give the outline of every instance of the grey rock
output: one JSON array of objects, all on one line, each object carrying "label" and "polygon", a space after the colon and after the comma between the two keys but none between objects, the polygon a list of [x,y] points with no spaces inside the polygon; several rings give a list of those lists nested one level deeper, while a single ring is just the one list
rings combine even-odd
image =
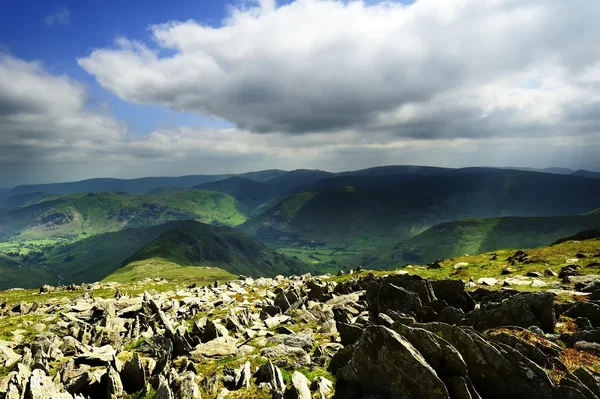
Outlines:
[{"label": "grey rock", "polygon": [[145,386],[146,376],[145,370],[142,363],[141,359],[138,353],[135,353],[124,365],[123,369],[120,374],[124,389],[127,393],[132,394],[143,390]]},{"label": "grey rock", "polygon": [[384,326],[370,326],[365,329],[362,337],[355,345],[356,349],[349,363],[337,372],[337,378],[335,398],[361,398],[368,393],[379,393],[391,398],[415,398],[448,399],[449,395],[447,389],[436,373],[414,346],[398,333]]},{"label": "grey rock", "polygon": [[448,279],[444,280],[431,281],[432,288],[437,299],[445,301],[451,306],[460,309],[466,312],[472,311],[475,307],[475,302],[468,292],[466,292],[464,282],[460,280],[451,280]]},{"label": "grey rock", "polygon": [[311,392],[309,387],[310,381],[301,373],[295,370],[291,378],[291,383],[290,387],[286,390],[285,395],[285,399],[311,399],[312,397]]},{"label": "grey rock", "polygon": [[171,389],[166,379],[163,375],[159,375],[158,378],[159,379],[158,386],[154,399],[173,399],[174,397]]},{"label": "grey rock", "polygon": [[123,386],[118,372],[109,365],[107,368],[107,397],[112,398],[120,398],[123,394]]},{"label": "grey rock", "polygon": [[420,313],[423,306],[419,296],[415,293],[389,283],[380,284],[376,283],[372,283],[367,290],[367,300],[369,304],[369,315],[374,322],[378,314],[387,310],[392,310],[403,313]]},{"label": "grey rock", "polygon": [[333,383],[325,377],[319,376],[312,382],[310,389],[316,394],[319,399],[326,399],[329,394],[333,392]]},{"label": "grey rock", "polygon": [[555,316],[553,306],[553,294],[545,292],[538,292],[536,293],[522,293],[513,296],[496,305],[491,304],[471,312],[467,316],[474,325],[477,330],[482,331],[492,328],[502,326],[517,326],[526,328],[534,325],[539,327],[545,332],[550,333],[554,333]]},{"label": "grey rock", "polygon": [[342,322],[336,322],[336,328],[340,335],[341,342],[344,346],[353,344],[359,340],[362,335],[364,328],[359,326]]},{"label": "grey rock", "polygon": [[196,346],[194,350],[190,352],[191,358],[200,360],[204,357],[226,356],[230,356],[235,354],[237,350],[237,345],[236,347],[237,340],[232,337],[226,336],[214,339],[209,342],[200,344]]},{"label": "grey rock", "polygon": [[196,381],[196,377],[194,373],[190,372],[187,372],[175,380],[174,384],[175,386],[174,397],[178,399],[197,399],[201,398],[200,389]]},{"label": "grey rock", "polygon": [[268,383],[274,391],[281,393],[285,390],[285,383],[280,369],[276,366],[269,360],[268,362],[260,366],[256,374],[257,383]]}]

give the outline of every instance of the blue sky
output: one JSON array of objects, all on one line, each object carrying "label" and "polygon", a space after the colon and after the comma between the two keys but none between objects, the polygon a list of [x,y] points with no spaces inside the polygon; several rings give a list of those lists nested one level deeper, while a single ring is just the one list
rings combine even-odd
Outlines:
[{"label": "blue sky", "polygon": [[[168,21],[194,19],[207,25],[219,25],[226,12],[225,2],[219,1],[185,0],[170,1],[166,0],[120,0],[87,1],[73,0],[60,1],[42,0],[3,0],[0,10],[0,48],[26,60],[42,60],[46,69],[53,74],[64,74],[85,84],[89,90],[89,100],[93,104],[106,103],[116,117],[127,122],[133,133],[141,135],[158,128],[177,126],[231,126],[226,121],[204,118],[196,114],[173,111],[160,106],[140,105],[122,100],[99,86],[94,77],[83,70],[77,63],[76,58],[87,55],[93,48],[105,47],[121,36],[144,41],[151,40],[148,25],[164,23]],[[50,27],[44,20],[58,12],[65,7],[69,15],[67,23],[56,23]]]},{"label": "blue sky", "polygon": [[0,11],[0,186],[101,177],[130,177],[243,172],[248,170],[314,168],[338,171],[390,164],[410,164],[452,167],[481,166],[559,167],[600,170],[600,53],[598,49],[600,2],[596,0],[444,0],[389,1],[379,0],[236,0],[230,2],[199,0],[165,1],[117,0],[1,0]]}]

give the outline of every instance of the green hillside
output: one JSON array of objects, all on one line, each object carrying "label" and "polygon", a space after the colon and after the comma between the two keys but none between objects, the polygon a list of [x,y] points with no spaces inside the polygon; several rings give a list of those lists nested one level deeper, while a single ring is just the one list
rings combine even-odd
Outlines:
[{"label": "green hillside", "polygon": [[284,256],[267,248],[261,243],[249,236],[231,228],[207,225],[190,221],[173,223],[173,228],[168,229],[126,261],[126,263],[155,258],[164,259],[180,265],[211,266],[220,268],[235,274],[242,274],[254,276],[273,276],[279,274],[289,275],[294,274],[302,274],[311,270],[309,266],[299,261]]},{"label": "green hillside", "polygon": [[429,263],[439,258],[443,259],[466,254],[471,255],[502,249],[532,248],[550,245],[558,239],[563,237],[567,237],[581,231],[600,226],[600,215],[588,216],[538,217],[522,218],[514,217],[466,220],[439,224],[405,241],[399,243],[392,249],[391,253],[381,256],[380,262],[397,264],[412,263]]},{"label": "green hillside", "polygon": [[191,219],[208,223],[227,225],[238,225],[246,220],[244,209],[232,196],[212,191],[200,190],[187,190],[183,191],[167,192],[154,195],[136,196],[120,193],[84,193],[45,197],[35,204],[23,207],[0,210],[0,233],[7,235],[19,234],[30,237],[76,237],[96,234],[130,228],[156,225],[170,221]]},{"label": "green hillside", "polygon": [[194,266],[182,266],[178,264],[161,259],[154,258],[141,261],[133,262],[117,270],[102,280],[105,282],[116,282],[123,283],[134,282],[149,278],[154,278],[159,277],[174,283],[186,284],[190,284],[194,283],[200,285],[212,284],[214,281],[225,282],[238,277],[219,268]]},{"label": "green hillside", "polygon": [[[64,284],[101,281],[121,268],[136,262],[136,264],[119,272],[120,278],[126,279],[130,276],[139,276],[140,269],[132,270],[137,266],[146,264],[152,259],[157,259],[160,263],[168,262],[183,266],[217,267],[235,275],[266,276],[300,274],[313,270],[308,265],[294,259],[283,256],[269,249],[253,238],[228,227],[209,225],[193,221],[176,221],[155,226],[129,229],[97,235],[67,244],[57,245],[36,252],[39,256],[11,257],[0,254],[0,270],[3,279],[0,279],[0,290],[14,286],[27,287],[36,287],[43,283],[56,284]],[[182,270],[172,270],[168,273],[180,274]],[[209,269],[208,277],[218,275]],[[201,270],[197,269],[194,275],[198,279]],[[5,280],[4,275],[16,277]],[[25,272],[28,279],[22,278]]]},{"label": "green hillside", "polygon": [[409,238],[439,223],[472,218],[487,218],[509,216],[553,216],[581,214],[597,208],[600,203],[600,181],[593,179],[544,173],[480,168],[471,168],[452,171],[447,174],[420,177],[389,186],[369,188],[350,186],[319,190],[308,193],[301,193],[287,198],[264,213],[240,226],[242,230],[268,241],[287,241],[300,240],[334,242],[340,241],[353,242],[364,240],[387,243]]},{"label": "green hillside", "polygon": [[198,189],[216,191],[224,193],[234,198],[241,204],[247,207],[247,209],[252,210],[270,199],[283,193],[283,190],[276,185],[263,182],[257,182],[246,178],[236,177],[232,177],[227,179],[207,183],[194,187]]}]

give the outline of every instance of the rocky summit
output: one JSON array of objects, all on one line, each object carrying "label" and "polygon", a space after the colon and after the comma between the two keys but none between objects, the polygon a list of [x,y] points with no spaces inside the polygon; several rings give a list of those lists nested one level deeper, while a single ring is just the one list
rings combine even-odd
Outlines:
[{"label": "rocky summit", "polygon": [[251,279],[241,276],[236,280],[204,286],[177,287],[159,279],[145,284],[97,284],[63,287],[43,286],[38,293],[6,295],[0,305],[0,398],[49,399],[88,398],[298,398],[390,399],[405,398],[473,399],[477,398],[588,399],[600,397],[600,302],[587,297],[597,295],[598,281],[586,283],[581,292],[525,292],[512,289],[496,290],[458,280],[429,280],[402,272],[371,272],[359,270],[339,276],[300,276]]}]

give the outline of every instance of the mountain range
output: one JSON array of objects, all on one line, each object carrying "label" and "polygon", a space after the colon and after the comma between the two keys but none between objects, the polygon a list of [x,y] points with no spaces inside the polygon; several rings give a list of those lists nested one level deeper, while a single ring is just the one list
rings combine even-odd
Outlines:
[{"label": "mountain range", "polygon": [[534,171],[511,168],[464,168],[460,169],[399,165],[336,173],[319,170],[269,170],[236,175],[203,175],[174,178],[112,179],[93,179],[80,182],[22,186],[3,190],[4,204],[0,211],[0,270],[4,278],[1,288],[22,284],[34,286],[47,281],[66,283],[101,280],[116,270],[155,261],[181,266],[215,266],[231,274],[266,275],[303,273],[310,270],[331,271],[363,263],[378,267],[430,262],[436,259],[508,248],[536,247],[550,244],[558,239],[600,226],[600,174],[554,168]]}]

